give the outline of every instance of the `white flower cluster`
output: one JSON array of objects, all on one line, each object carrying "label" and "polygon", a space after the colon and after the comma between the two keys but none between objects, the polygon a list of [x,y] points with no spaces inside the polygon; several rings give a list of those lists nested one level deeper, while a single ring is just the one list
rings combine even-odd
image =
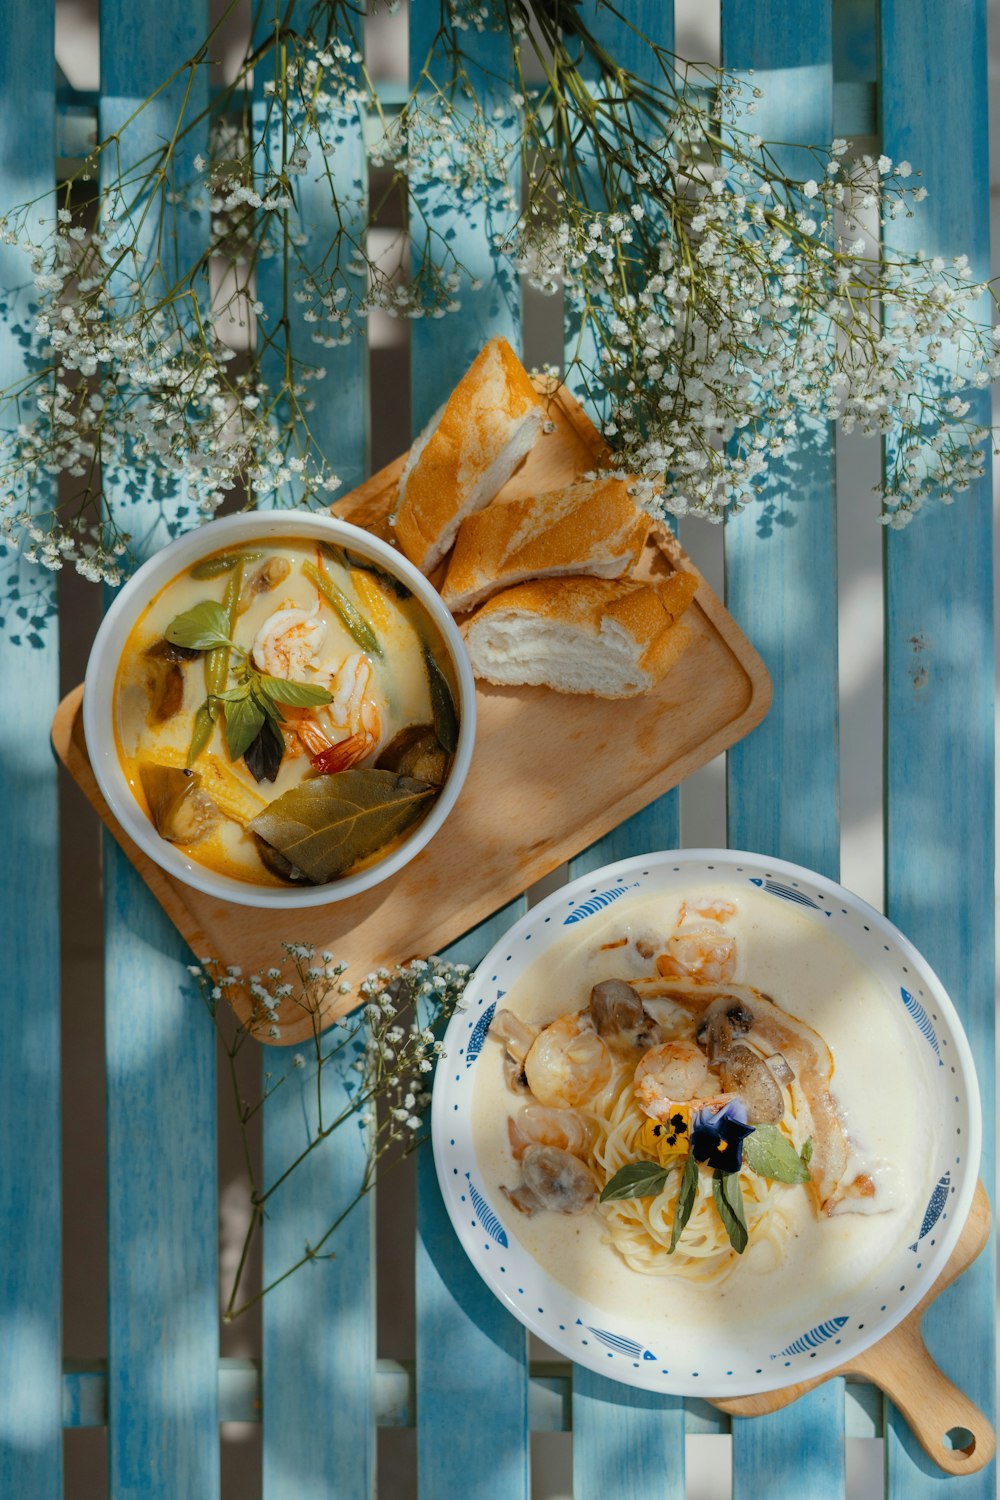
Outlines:
[{"label": "white flower cluster", "polygon": [[888,242],[894,221],[926,197],[925,188],[906,186],[913,168],[885,157],[846,161],[847,142],[813,154],[818,174],[800,183],[784,177],[762,141],[729,126],[726,161],[714,163],[706,147],[715,119],[697,100],[679,109],[674,133],[633,146],[614,209],[599,209],[564,188],[554,212],[550,203],[526,215],[510,247],[521,272],[545,292],[564,289],[584,350],[570,377],[600,411],[618,474],[637,481],[634,492],[652,511],[703,515],[716,520],[769,493],[768,473],[774,462],[821,439],[832,420],[889,438],[882,520],[899,528],[933,495],[946,503],[981,474],[989,432],[971,413],[969,393],[986,388],[1000,373],[1000,362],[990,328],[981,321],[985,286],[975,284],[965,257],[949,261],[868,252],[862,217],[874,213]]}]

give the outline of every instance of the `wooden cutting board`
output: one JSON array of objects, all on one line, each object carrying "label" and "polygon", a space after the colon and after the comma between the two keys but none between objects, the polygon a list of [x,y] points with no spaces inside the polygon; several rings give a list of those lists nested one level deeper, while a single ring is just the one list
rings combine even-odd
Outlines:
[{"label": "wooden cutting board", "polygon": [[[941,1275],[918,1305],[883,1339],[830,1373],[774,1392],[740,1398],[712,1400],[713,1405],[734,1416],[756,1416],[774,1413],[834,1376],[860,1376],[879,1387],[901,1412],[926,1454],[942,1469],[950,1475],[970,1474],[987,1466],[996,1450],[993,1429],[984,1414],[945,1376],[929,1354],[922,1337],[921,1322],[927,1307],[976,1259],[988,1241],[991,1224],[990,1202],[980,1181],[964,1229]],[[946,1435],[965,1432],[969,1436],[956,1447],[946,1442]]]},{"label": "wooden cutting board", "polygon": [[[56,752],[198,957],[209,957],[252,973],[282,962],[282,941],[311,943],[347,963],[351,992],[332,997],[322,1019],[325,1026],[358,1004],[357,985],[374,969],[439,951],[549,872],[624,821],[748,733],[765,716],[772,686],[760,658],[666,527],[655,527],[637,572],[652,577],[681,568],[699,578],[698,592],[684,618],[695,640],[657,688],[642,697],[616,701],[556,693],[543,688],[503,688],[477,683],[477,738],[472,764],[460,798],[441,831],[397,876],[350,900],[297,911],[276,911],[243,907],[207,896],[168,876],[123,835],[102,797],[88,759],[82,725],[82,686],[63,699],[52,724]],[[577,403],[560,388],[548,396],[552,430],[542,435],[502,497],[565,486],[593,466],[601,454],[602,440]],[[405,454],[336,504],[334,513],[385,536]],[[298,1043],[312,1035],[312,1019],[291,1007],[279,1016],[278,1044]],[[241,1020],[250,1014],[245,996],[231,992]]]}]

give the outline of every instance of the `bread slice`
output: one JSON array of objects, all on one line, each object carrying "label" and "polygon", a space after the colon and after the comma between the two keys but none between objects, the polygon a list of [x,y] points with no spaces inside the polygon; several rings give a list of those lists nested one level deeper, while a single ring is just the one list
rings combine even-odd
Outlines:
[{"label": "bread slice", "polygon": [[498,337],[487,343],[445,403],[414,443],[401,474],[395,520],[395,536],[404,554],[425,573],[430,573],[450,548],[462,519],[486,506],[501,489],[534,444],[543,423],[544,407],[528,376],[506,340]]},{"label": "bread slice", "polygon": [[471,609],[499,590],[533,578],[582,574],[614,579],[626,573],[637,561],[650,528],[650,518],[633,504],[624,480],[609,478],[590,482],[580,481],[564,489],[515,500],[501,501],[462,521],[441,594],[453,614]]},{"label": "bread slice", "polygon": [[578,577],[551,579],[523,584],[491,598],[466,625],[465,640],[475,675],[497,684],[545,685],[557,691],[624,699],[647,691],[658,683],[692,640],[692,630],[677,623],[694,596],[698,579],[683,571],[652,582]]}]

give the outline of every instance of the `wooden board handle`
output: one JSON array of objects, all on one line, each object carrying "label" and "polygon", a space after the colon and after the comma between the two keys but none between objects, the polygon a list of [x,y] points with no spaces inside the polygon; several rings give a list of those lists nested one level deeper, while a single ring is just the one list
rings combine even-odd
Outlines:
[{"label": "wooden board handle", "polygon": [[921,1333],[921,1320],[929,1304],[976,1260],[988,1241],[991,1224],[990,1202],[982,1183],[978,1181],[967,1221],[942,1273],[914,1309],[878,1343],[830,1373],[775,1391],[746,1397],[712,1398],[712,1404],[733,1416],[752,1417],[780,1410],[835,1375],[859,1375],[877,1385],[899,1408],[930,1459],[949,1474],[970,1474],[987,1466],[996,1448],[993,1430],[984,1414],[943,1374],[926,1350]]},{"label": "wooden board handle", "polygon": [[929,1354],[918,1331],[904,1323],[851,1363],[852,1369],[870,1379],[894,1402],[927,1455],[941,1468],[953,1475],[969,1474],[983,1469],[995,1453],[995,1437],[989,1421],[974,1403],[948,1379]]}]

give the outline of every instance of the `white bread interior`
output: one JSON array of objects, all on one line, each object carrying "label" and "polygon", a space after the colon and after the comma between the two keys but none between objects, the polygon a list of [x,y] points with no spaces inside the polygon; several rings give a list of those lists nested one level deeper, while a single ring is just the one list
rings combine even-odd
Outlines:
[{"label": "white bread interior", "polygon": [[442,408],[416,441],[402,472],[394,523],[396,538],[403,553],[425,573],[430,573],[451,547],[463,518],[487,506],[530,451],[542,427],[544,408],[527,375],[506,340],[497,337],[485,346]]},{"label": "white bread interior", "polygon": [[678,621],[694,595],[698,581],[690,574],[679,572],[652,582],[587,578],[549,579],[520,585],[490,599],[465,627],[466,644],[475,675],[499,685],[546,686],[558,692],[588,694],[609,698],[624,698],[647,692],[659,682],[689,644],[693,633]]},{"label": "white bread interior", "polygon": [[591,481],[579,481],[562,489],[508,501],[503,499],[462,521],[441,593],[451,612],[458,614],[473,608],[494,593],[529,579],[579,574],[610,578],[622,577],[638,560],[650,528],[650,518],[633,504],[625,480],[607,478]]}]

